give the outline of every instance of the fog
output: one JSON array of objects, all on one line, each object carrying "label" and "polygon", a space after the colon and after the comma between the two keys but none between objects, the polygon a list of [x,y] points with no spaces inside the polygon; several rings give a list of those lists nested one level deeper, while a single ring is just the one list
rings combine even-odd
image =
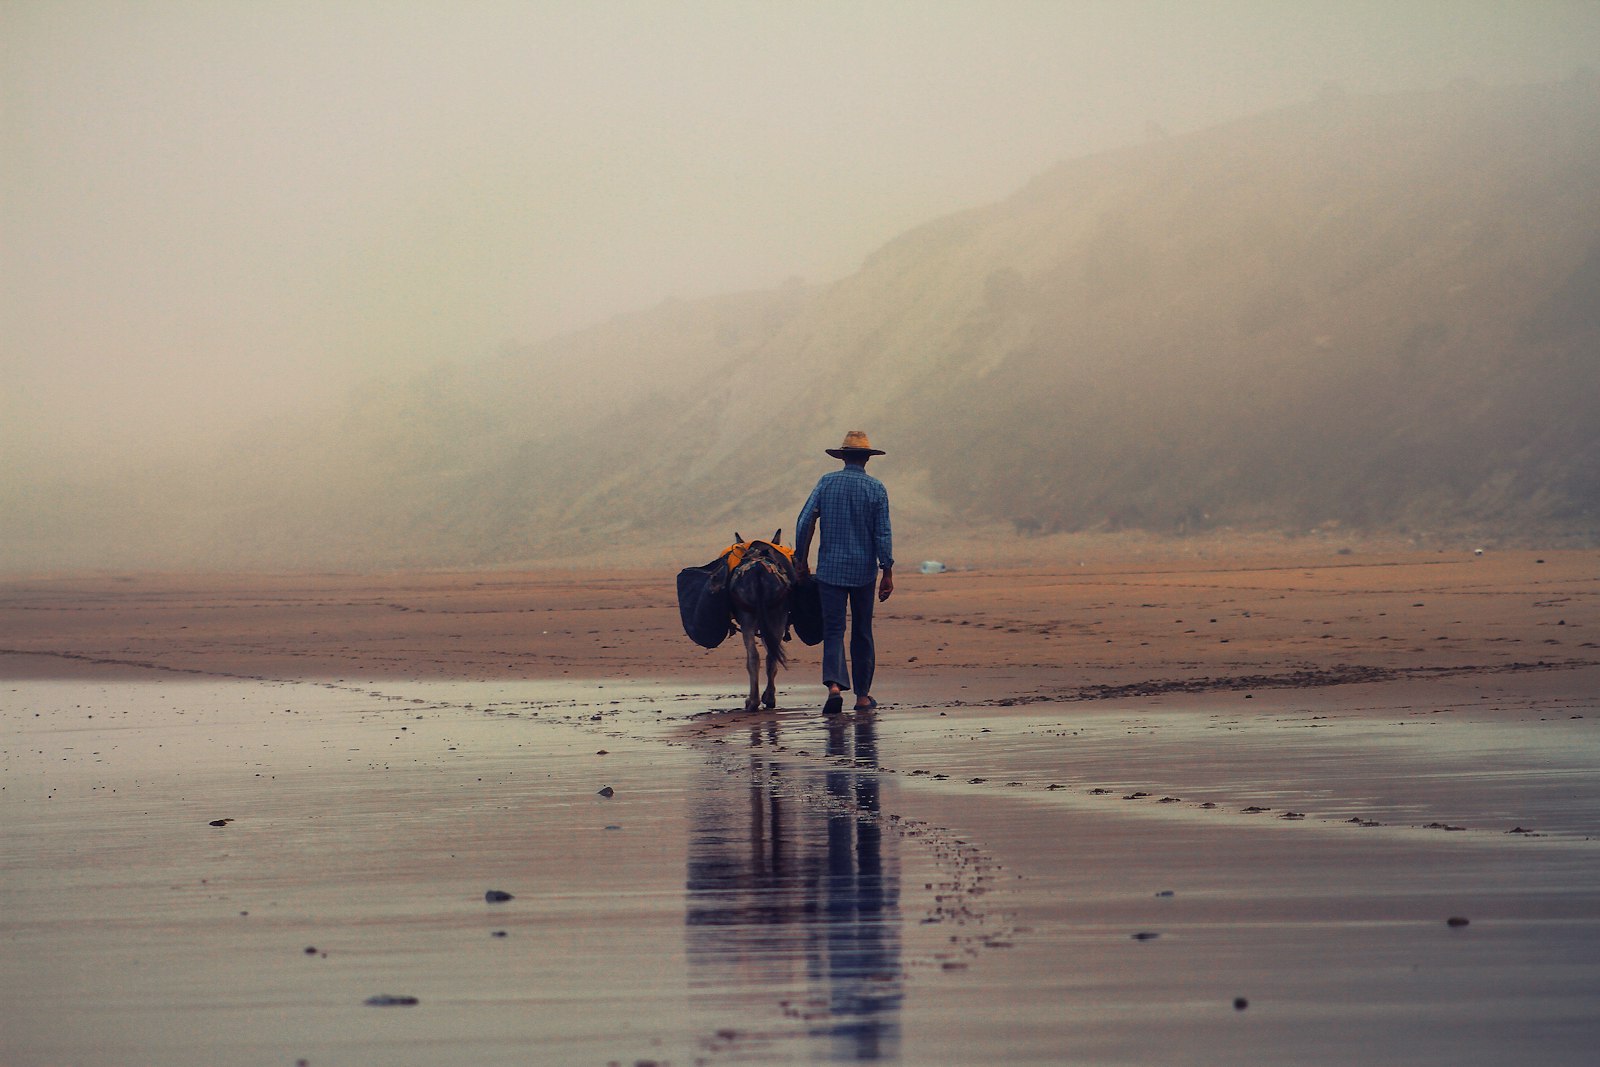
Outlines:
[{"label": "fog", "polygon": [[1600,5],[1577,2],[1152,2],[802,3],[87,2],[7,0],[0,16],[0,475],[44,477],[143,449],[168,447],[334,398],[368,376],[402,374],[442,360],[470,360],[665,300],[845,277],[885,240],[934,216],[1001,198],[1055,162],[1312,98],[1331,83],[1357,93],[1561,79],[1590,61],[1600,48]]}]

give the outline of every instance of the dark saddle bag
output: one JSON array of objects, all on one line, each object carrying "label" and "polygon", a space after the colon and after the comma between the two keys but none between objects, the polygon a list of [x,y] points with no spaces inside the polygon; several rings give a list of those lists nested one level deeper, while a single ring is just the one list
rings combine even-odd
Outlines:
[{"label": "dark saddle bag", "polygon": [[683,568],[677,575],[677,592],[681,621],[686,635],[698,644],[709,649],[718,647],[730,633],[731,605],[727,586],[729,573],[726,558],[720,556],[704,566]]}]

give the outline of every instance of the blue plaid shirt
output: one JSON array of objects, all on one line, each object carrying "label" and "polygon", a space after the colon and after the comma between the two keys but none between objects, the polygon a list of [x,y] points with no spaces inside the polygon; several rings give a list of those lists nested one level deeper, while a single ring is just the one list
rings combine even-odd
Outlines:
[{"label": "blue plaid shirt", "polygon": [[817,553],[816,580],[832,585],[854,587],[875,582],[879,567],[893,567],[891,526],[887,491],[881,482],[859,466],[848,465],[822,476],[803,507],[796,522],[797,554],[802,560],[808,553],[814,525],[821,519],[821,542]]}]

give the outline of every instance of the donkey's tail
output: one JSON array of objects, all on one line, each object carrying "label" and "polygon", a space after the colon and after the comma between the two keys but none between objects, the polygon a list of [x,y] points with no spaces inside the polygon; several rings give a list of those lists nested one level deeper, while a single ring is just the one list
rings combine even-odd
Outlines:
[{"label": "donkey's tail", "polygon": [[761,614],[761,632],[769,657],[781,665],[787,666],[787,659],[783,645],[783,638],[788,629],[788,583],[775,572],[763,568],[763,580],[764,602]]},{"label": "donkey's tail", "polygon": [[761,590],[761,600],[759,612],[761,635],[770,659],[786,667],[787,659],[783,646],[783,638],[788,628],[788,600],[789,582],[777,569],[767,566],[758,566],[758,579]]}]

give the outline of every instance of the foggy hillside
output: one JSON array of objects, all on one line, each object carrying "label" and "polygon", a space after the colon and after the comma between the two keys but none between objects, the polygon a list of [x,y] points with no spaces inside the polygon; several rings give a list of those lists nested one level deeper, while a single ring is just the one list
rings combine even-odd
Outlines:
[{"label": "foggy hillside", "polygon": [[705,530],[705,542],[788,524],[846,428],[864,427],[889,454],[871,468],[888,483],[902,530],[1000,520],[1024,532],[1137,528],[1177,535],[1215,527],[1295,531],[1321,524],[1415,533],[1465,529],[1531,538],[1595,537],[1600,524],[1600,86],[1587,77],[1556,85],[1369,98],[1339,95],[1195,134],[1061,164],[1002,202],[927,223],[876,251],[856,274],[831,284],[672,303],[540,345],[362,390],[322,416],[264,428],[180,469],[129,472],[112,485],[40,485],[13,490],[0,519],[6,567],[171,564],[372,566],[525,562],[593,545]]}]

